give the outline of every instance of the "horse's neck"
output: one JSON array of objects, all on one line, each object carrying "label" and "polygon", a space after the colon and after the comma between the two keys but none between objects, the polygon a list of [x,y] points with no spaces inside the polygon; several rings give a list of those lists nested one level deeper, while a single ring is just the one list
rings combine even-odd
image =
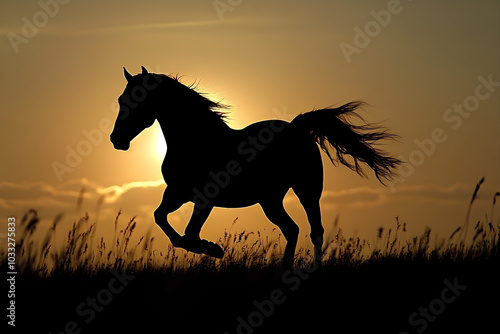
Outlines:
[{"label": "horse's neck", "polygon": [[233,130],[221,120],[217,120],[214,122],[208,122],[194,118],[187,122],[174,122],[166,120],[165,118],[159,117],[158,121],[162,129],[168,148],[180,148],[178,149],[188,148],[192,149],[194,145],[203,145],[201,146],[213,145],[218,146],[225,142],[227,142]]}]

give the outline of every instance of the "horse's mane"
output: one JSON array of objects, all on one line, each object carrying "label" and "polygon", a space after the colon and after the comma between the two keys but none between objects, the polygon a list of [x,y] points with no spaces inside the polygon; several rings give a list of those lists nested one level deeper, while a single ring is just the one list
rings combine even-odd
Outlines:
[{"label": "horse's mane", "polygon": [[[153,74],[159,76],[164,84],[173,85],[174,89],[177,90],[176,94],[184,95],[186,99],[178,99],[185,103],[188,101],[190,106],[198,110],[206,110],[211,112],[206,115],[211,118],[215,116],[226,124],[229,112],[228,110],[230,107],[220,101],[218,102],[213,101],[205,96],[206,93],[197,91],[198,86],[200,81],[196,81],[191,84],[186,85],[181,82],[182,76],[175,74],[177,75]],[[172,86],[164,88],[168,89],[172,89]]]}]

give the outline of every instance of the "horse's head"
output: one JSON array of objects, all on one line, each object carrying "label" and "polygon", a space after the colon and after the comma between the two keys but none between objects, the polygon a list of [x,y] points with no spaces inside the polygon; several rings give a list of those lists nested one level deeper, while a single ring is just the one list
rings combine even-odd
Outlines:
[{"label": "horse's head", "polygon": [[162,80],[161,76],[150,73],[142,66],[142,73],[132,76],[124,67],[124,73],[127,83],[125,90],[118,99],[119,105],[119,110],[110,139],[115,149],[124,150],[128,150],[131,141],[141,132],[152,125],[156,119],[158,108],[159,108],[156,89]]}]

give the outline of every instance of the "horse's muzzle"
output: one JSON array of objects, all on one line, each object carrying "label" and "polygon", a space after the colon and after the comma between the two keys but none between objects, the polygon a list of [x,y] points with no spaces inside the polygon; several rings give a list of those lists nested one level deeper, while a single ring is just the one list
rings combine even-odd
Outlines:
[{"label": "horse's muzzle", "polygon": [[127,150],[130,148],[130,142],[122,141],[118,140],[112,136],[110,136],[110,140],[112,143],[115,149],[120,150],[126,151]]}]

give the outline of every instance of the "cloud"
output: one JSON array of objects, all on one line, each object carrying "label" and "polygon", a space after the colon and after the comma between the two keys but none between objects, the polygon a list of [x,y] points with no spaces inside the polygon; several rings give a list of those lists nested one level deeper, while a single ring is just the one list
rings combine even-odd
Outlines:
[{"label": "cloud", "polygon": [[122,186],[115,185],[107,187],[100,187],[96,189],[97,193],[105,196],[105,200],[108,202],[115,202],[125,193],[132,189],[137,188],[147,188],[163,186],[164,184],[163,180],[160,179],[155,181],[137,181],[123,184]]},{"label": "cloud", "polygon": [[[163,180],[145,181],[136,181],[117,185],[103,186],[84,178],[69,180],[60,184],[50,184],[42,181],[30,182],[0,182],[0,208],[11,210],[20,210],[28,208],[47,207],[62,208],[75,206],[79,198],[95,203],[101,198],[106,203],[112,203],[126,205],[131,205],[141,197],[150,194],[158,197],[161,190],[165,186]],[[458,183],[446,186],[430,184],[416,185],[401,185],[394,191],[384,187],[358,187],[350,189],[335,190],[324,190],[322,197],[323,205],[341,206],[354,208],[365,207],[375,207],[384,205],[390,202],[430,202],[467,205],[474,190],[469,184]],[[497,190],[487,185],[483,185],[479,192],[478,201],[490,201]],[[286,203],[291,203],[295,200],[290,193],[285,199]],[[159,203],[160,197],[154,203],[146,202],[145,205],[151,205]],[[137,193],[143,190],[147,193]],[[156,189],[152,193],[151,189]]]},{"label": "cloud", "polygon": [[[17,183],[9,182],[0,182],[0,207],[5,208],[15,208],[21,205],[35,202],[40,203],[42,198],[49,199],[47,198],[63,200],[64,199],[77,199],[81,191],[77,189],[73,190],[64,186],[54,186],[42,181],[32,182],[24,182]],[[81,184],[85,183],[81,180]]]},{"label": "cloud", "polygon": [[328,202],[332,202],[336,204],[361,205],[379,204],[379,202],[385,198],[384,193],[384,189],[377,188],[363,187],[356,187],[358,188],[347,189],[336,191],[324,191],[322,198],[323,201]]},{"label": "cloud", "polygon": [[[417,185],[403,185],[393,191],[388,188],[380,187],[375,188],[369,187],[360,187],[349,189],[345,189],[337,191],[327,190],[323,192],[322,199],[323,205],[332,205],[336,206],[340,205],[353,208],[366,207],[375,207],[384,205],[390,202],[399,202],[404,201],[409,203],[414,202],[428,202],[430,201],[443,204],[452,204],[467,205],[474,190],[469,184],[457,183],[456,184],[445,186],[429,184]],[[488,186],[483,186],[480,191],[480,196],[477,200],[482,200],[489,201],[495,193],[494,189]]]},{"label": "cloud", "polygon": [[[10,214],[19,217],[31,208],[37,210],[42,220],[49,222],[60,213],[64,214],[69,223],[73,223],[72,216],[77,219],[87,211],[93,220],[103,222],[102,226],[107,226],[113,222],[118,212],[122,212],[122,219],[127,220],[135,216],[144,229],[154,223],[153,212],[161,200],[164,184],[162,180],[138,181],[115,185],[104,186],[86,179],[73,179],[60,184],[50,184],[42,181],[34,182],[0,182],[0,204],[1,220]],[[355,215],[360,212],[397,212],[403,214],[426,208],[422,213],[427,223],[431,219],[427,213],[436,210],[430,215],[443,218],[467,207],[474,190],[469,184],[458,183],[447,186],[429,184],[419,185],[402,185],[394,191],[384,187],[360,187],[338,190],[325,190],[321,199],[323,215],[341,212],[347,215]],[[496,189],[486,184],[481,187],[475,206],[478,213],[490,212],[492,200]],[[176,229],[182,229],[189,218],[193,204],[182,208],[170,217],[170,221]],[[292,210],[304,210],[291,191],[285,198],[285,205]]]},{"label": "cloud", "polygon": [[105,202],[114,203],[118,201],[127,193],[134,189],[153,188],[164,186],[163,180],[149,181],[139,181],[105,187],[84,178],[77,180],[69,180],[63,183],[54,185],[42,181],[13,183],[14,182],[0,182],[0,208],[17,211],[18,210],[25,210],[28,208],[49,207],[61,209],[63,208],[74,207],[78,200],[81,199],[97,201],[99,197],[103,198]]},{"label": "cloud", "polygon": [[[96,228],[99,234],[108,237],[113,233],[114,222],[120,213],[118,226],[122,226],[130,221],[133,217],[138,223],[137,227],[138,235],[144,234],[148,229],[153,228],[158,232],[154,225],[153,213],[161,199],[164,186],[163,180],[130,182],[119,185],[104,186],[83,178],[70,180],[60,184],[51,184],[42,181],[32,182],[0,182],[0,221],[7,221],[7,217],[14,217],[20,219],[28,210],[33,209],[37,212],[40,220],[37,237],[43,238],[45,231],[52,226],[55,218],[62,215],[63,219],[58,223],[59,239],[63,240],[75,221],[86,215],[90,216],[90,223],[97,223]],[[182,210],[179,225],[184,226],[185,219],[182,215]]]}]

